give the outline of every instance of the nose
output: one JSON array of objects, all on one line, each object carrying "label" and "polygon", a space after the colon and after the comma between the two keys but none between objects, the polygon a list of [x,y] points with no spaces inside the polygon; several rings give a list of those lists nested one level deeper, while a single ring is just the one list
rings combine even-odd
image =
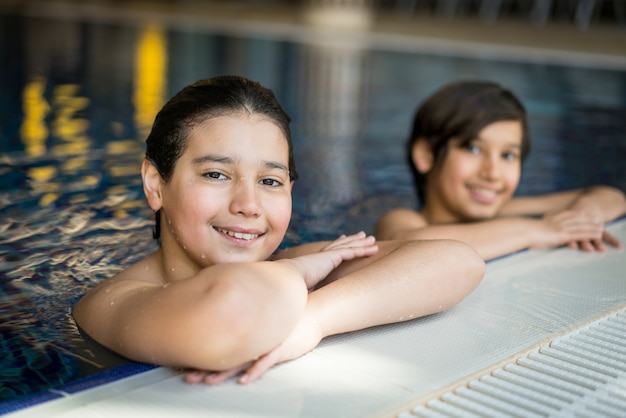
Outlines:
[{"label": "nose", "polygon": [[260,200],[259,191],[255,182],[247,180],[244,178],[238,180],[235,187],[233,187],[230,205],[230,211],[236,214],[240,214],[251,217],[257,217],[261,214],[262,210],[261,211],[262,206]]},{"label": "nose", "polygon": [[490,179],[497,179],[500,174],[500,162],[497,155],[488,155],[483,158],[481,162],[480,173],[483,178]]}]

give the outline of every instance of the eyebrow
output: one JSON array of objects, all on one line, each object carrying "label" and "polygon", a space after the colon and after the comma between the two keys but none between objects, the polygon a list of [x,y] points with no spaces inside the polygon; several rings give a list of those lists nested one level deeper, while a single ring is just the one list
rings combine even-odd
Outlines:
[{"label": "eyebrow", "polygon": [[[487,140],[479,136],[474,137],[476,138],[470,139],[470,143],[472,141],[487,141]],[[507,144],[512,147],[520,149],[522,148],[522,144],[512,143]]]},{"label": "eyebrow", "polygon": [[[194,158],[191,162],[195,165],[200,165],[209,162],[224,164],[234,164],[234,160],[231,157],[213,154],[209,154],[200,157]],[[279,162],[273,161],[264,161],[263,165],[269,169],[278,169],[284,171],[288,174],[289,170],[287,166]]]}]

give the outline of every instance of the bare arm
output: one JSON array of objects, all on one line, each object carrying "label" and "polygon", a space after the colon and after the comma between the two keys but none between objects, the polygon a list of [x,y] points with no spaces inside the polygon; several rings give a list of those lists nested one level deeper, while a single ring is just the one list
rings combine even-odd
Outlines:
[{"label": "bare arm", "polygon": [[366,265],[347,273],[310,294],[305,313],[314,319],[323,337],[379,325],[409,320],[445,310],[460,302],[478,285],[485,272],[485,264],[471,247],[458,241],[446,240],[433,241],[379,242],[379,254]]},{"label": "bare arm", "polygon": [[274,364],[294,359],[313,349],[324,337],[379,325],[409,320],[444,310],[458,303],[476,287],[484,275],[485,267],[484,263],[472,248],[458,241],[440,240],[417,242],[379,242],[380,249],[374,257],[345,262],[337,269],[338,273],[334,281],[310,293],[304,315],[286,340],[276,348],[249,366],[221,373],[195,375],[187,381],[217,384],[245,369],[245,374],[239,378],[239,383],[248,383],[257,379]]},{"label": "bare arm", "polygon": [[[556,193],[534,197],[523,197],[514,199],[503,209],[502,214],[543,215],[543,222],[563,225],[568,224],[571,232],[573,223],[577,223],[576,236],[572,236],[570,241],[565,243],[571,248],[576,248],[589,252],[606,250],[606,244],[619,248],[623,246],[621,242],[604,230],[604,223],[615,219],[626,214],[626,198],[623,192],[616,188],[605,186],[595,186],[589,188]],[[592,226],[597,226],[598,230],[594,233],[589,232]],[[562,239],[557,244],[563,244]]]},{"label": "bare arm", "polygon": [[216,371],[237,368],[259,357],[279,345],[289,334],[303,314],[307,297],[307,287],[314,287],[346,260],[373,255],[379,250],[374,238],[359,234],[343,236],[325,246],[324,251],[301,256],[295,259],[246,263],[228,263],[205,268],[189,278],[164,284],[158,277],[160,258],[154,254],[92,290],[75,307],[74,316],[81,327],[98,342],[133,360],[155,364]]},{"label": "bare arm", "polygon": [[593,213],[600,217],[603,222],[608,222],[626,214],[626,197],[619,189],[607,186],[596,186],[588,188],[554,193],[539,196],[525,197],[518,197],[513,199],[502,208],[500,215],[505,216],[543,215],[549,212],[555,212],[569,209],[574,210],[582,210],[589,213]]},{"label": "bare arm", "polygon": [[306,302],[307,290],[299,272],[290,264],[265,262],[224,264],[207,268],[190,278],[162,285],[130,279],[142,273],[147,264],[140,262],[115,278],[108,280],[81,299],[73,311],[79,325],[98,342],[133,360],[161,365],[198,368],[209,370],[225,370],[245,363],[265,353],[284,340],[302,314]]},{"label": "bare arm", "polygon": [[[508,215],[494,219],[464,223],[429,225],[421,214],[409,209],[397,209],[388,213],[378,222],[376,234],[379,239],[440,239],[444,238],[460,240],[473,246],[482,257],[487,260],[528,248],[544,248],[564,245],[577,246],[586,251],[604,250],[603,241],[620,248],[620,243],[604,231],[604,222],[619,217],[626,212],[626,200],[623,193],[616,189],[608,187],[597,187],[589,189],[557,193],[538,197],[516,198],[503,209],[502,213]],[[523,215],[544,215],[534,219]]]},{"label": "bare arm", "polygon": [[343,263],[346,261],[374,255],[378,250],[374,236],[367,236],[363,231],[349,236],[343,235],[333,242],[318,242],[304,245],[280,252],[276,257],[277,261],[293,264],[300,272],[308,288],[312,289],[336,277],[337,273],[351,268],[349,263]]},{"label": "bare arm", "polygon": [[532,245],[532,235],[529,231],[540,225],[538,220],[517,217],[501,218],[485,221],[468,223],[429,225],[419,213],[408,209],[397,209],[386,214],[377,224],[377,236],[381,239],[410,239],[419,240],[444,239],[453,239],[467,243],[473,247],[483,259],[487,260],[528,248]]}]

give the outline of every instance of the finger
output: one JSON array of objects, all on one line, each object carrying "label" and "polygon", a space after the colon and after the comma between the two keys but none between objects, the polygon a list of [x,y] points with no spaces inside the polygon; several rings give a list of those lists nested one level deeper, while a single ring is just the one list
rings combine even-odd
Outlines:
[{"label": "finger", "polygon": [[201,383],[209,372],[199,371],[194,371],[189,373],[184,377],[184,381],[189,384],[196,384]]},{"label": "finger", "polygon": [[323,247],[321,251],[325,251],[329,249],[331,249],[337,246],[337,245],[341,245],[342,243],[346,241],[347,238],[346,235],[341,235],[341,236],[334,240],[324,247]]},{"label": "finger", "polygon": [[593,245],[591,240],[583,240],[579,241],[579,247],[582,251],[587,252],[592,252],[596,249],[595,248]]},{"label": "finger", "polygon": [[593,246],[594,246],[596,251],[605,252],[607,248],[604,243],[601,239],[596,239],[598,240],[592,240],[591,242]]},{"label": "finger", "polygon": [[208,373],[206,377],[203,380],[204,384],[213,385],[219,384],[227,380],[240,373],[243,369],[243,367],[237,368],[225,371]]},{"label": "finger", "polygon": [[349,250],[356,256],[352,258],[370,256],[378,252],[379,246],[374,244],[374,245],[369,246],[365,247],[354,247],[347,250]]},{"label": "finger", "polygon": [[274,365],[278,362],[279,356],[278,350],[274,350],[258,359],[251,367],[247,369],[245,373],[239,378],[238,383],[243,384],[247,384],[253,382],[257,380],[268,370]]},{"label": "finger", "polygon": [[348,242],[351,242],[366,237],[365,232],[361,231],[355,234],[349,235],[347,235],[343,234],[339,237],[333,241],[327,246],[326,245],[325,249],[332,248],[343,245]]},{"label": "finger", "polygon": [[616,248],[621,248],[624,246],[623,245],[617,238],[605,231],[604,231],[602,237],[603,241],[612,246]]},{"label": "finger", "polygon": [[335,252],[337,257],[340,257],[335,262],[335,267],[342,261],[351,260],[357,258],[365,257],[373,255],[377,252],[379,247],[376,245],[365,247],[355,247],[343,248],[328,250],[334,252]]},{"label": "finger", "polygon": [[373,246],[376,242],[375,236],[361,236],[357,237],[348,238],[344,240],[335,242],[326,247],[325,250],[331,250],[343,248],[349,248],[364,247]]}]

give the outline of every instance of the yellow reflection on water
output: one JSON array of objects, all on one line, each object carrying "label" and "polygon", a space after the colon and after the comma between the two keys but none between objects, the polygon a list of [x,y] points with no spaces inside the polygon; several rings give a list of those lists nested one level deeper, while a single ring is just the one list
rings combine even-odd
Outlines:
[{"label": "yellow reflection on water", "polygon": [[25,151],[28,156],[34,157],[43,156],[46,152],[45,142],[48,137],[49,133],[45,120],[50,111],[50,107],[44,96],[46,81],[43,77],[36,77],[28,83],[27,83],[22,94],[23,98],[23,106],[24,118],[20,130],[20,135],[25,147]]},{"label": "yellow reflection on water", "polygon": [[57,176],[57,171],[56,167],[52,166],[44,166],[40,167],[34,167],[30,168],[27,172],[29,177],[34,180],[38,182],[46,182],[52,179],[56,174]]},{"label": "yellow reflection on water", "polygon": [[165,80],[167,55],[166,45],[167,41],[164,29],[156,26],[148,26],[143,31],[140,36],[135,53],[135,86],[133,96],[133,100],[135,108],[135,121],[138,131],[142,137],[147,136],[156,115],[164,103],[166,84]]},{"label": "yellow reflection on water", "polygon": [[111,141],[106,144],[106,150],[107,154],[114,155],[119,155],[126,154],[130,152],[137,153],[141,153],[142,149],[140,144],[136,141],[130,140],[122,140],[120,141]]},{"label": "yellow reflection on water", "polygon": [[40,198],[39,205],[40,207],[44,207],[48,206],[53,203],[59,198],[59,194],[57,193],[46,193]]},{"label": "yellow reflection on water", "polygon": [[66,173],[75,173],[82,169],[86,168],[89,164],[89,160],[84,156],[78,156],[74,158],[69,159],[62,164],[62,171]]},{"label": "yellow reflection on water", "polygon": [[78,95],[80,86],[75,84],[66,84],[57,86],[54,90],[52,102],[55,116],[52,122],[52,128],[54,135],[64,142],[53,147],[52,152],[56,155],[68,156],[69,155],[78,155],[87,153],[91,146],[91,142],[88,136],[89,121],[83,118],[77,116],[77,114],[87,108],[90,102],[88,98],[84,97]]},{"label": "yellow reflection on water", "polygon": [[138,177],[141,168],[140,163],[136,165],[112,166],[110,168],[109,172],[112,177],[117,177],[132,176],[137,175]]}]

